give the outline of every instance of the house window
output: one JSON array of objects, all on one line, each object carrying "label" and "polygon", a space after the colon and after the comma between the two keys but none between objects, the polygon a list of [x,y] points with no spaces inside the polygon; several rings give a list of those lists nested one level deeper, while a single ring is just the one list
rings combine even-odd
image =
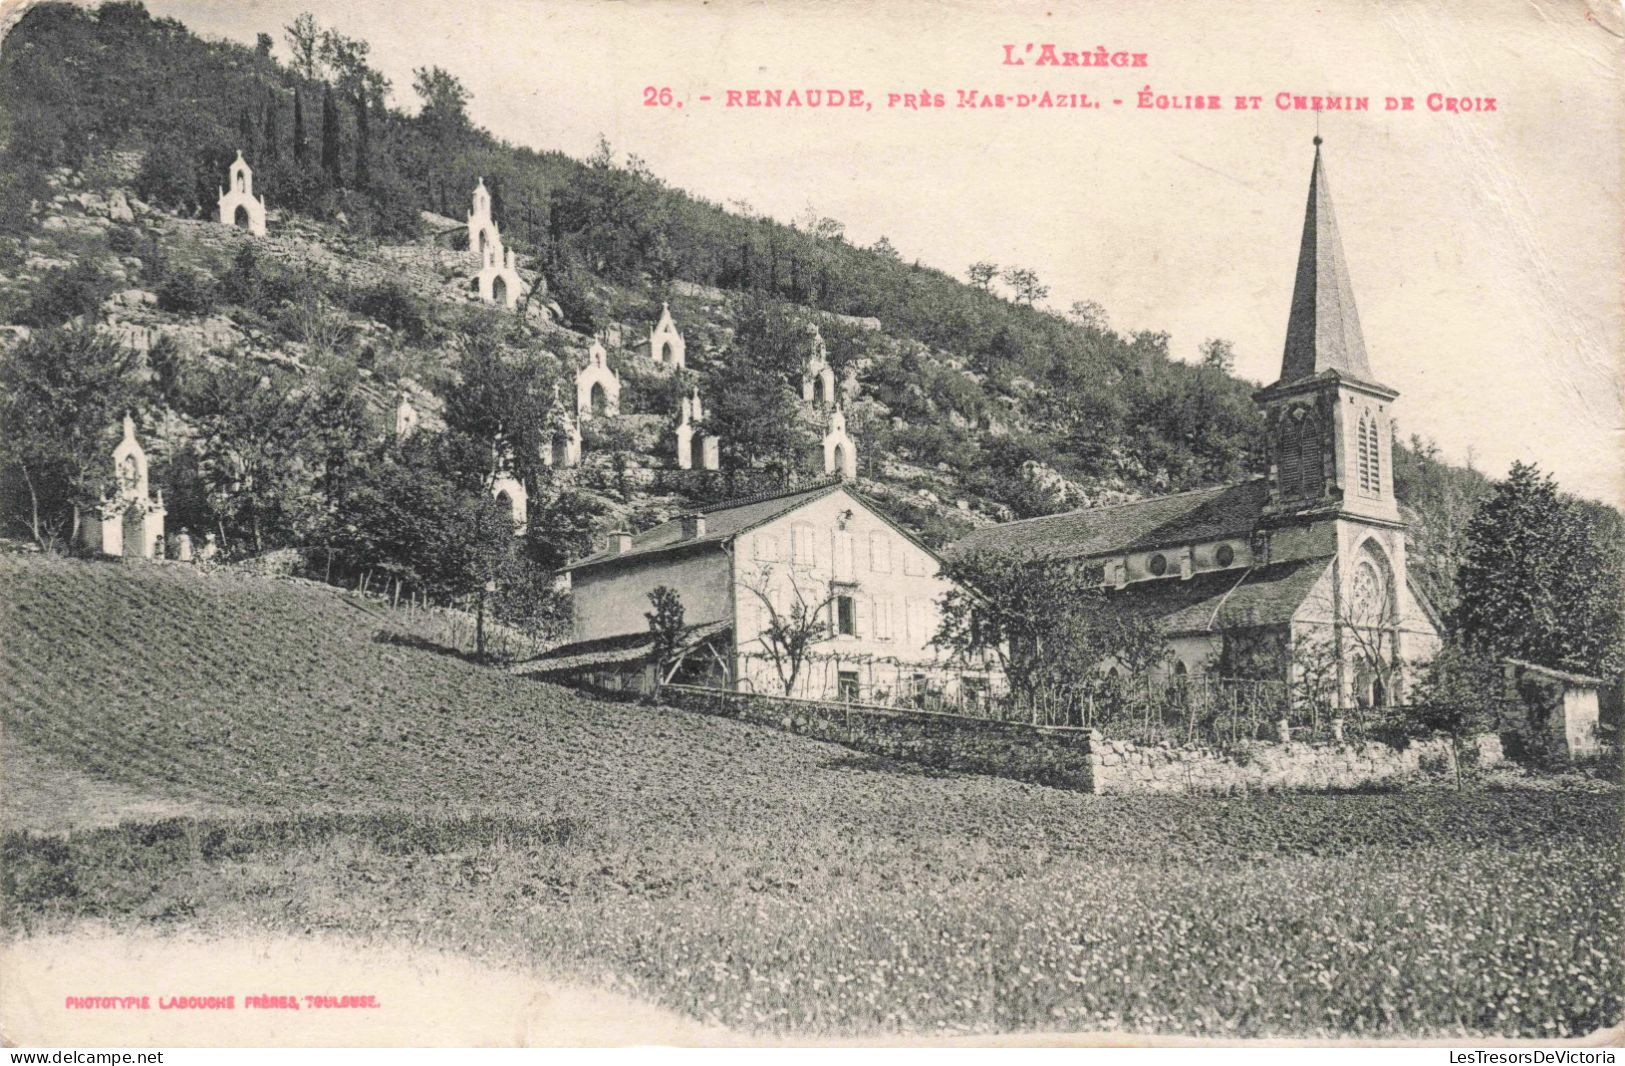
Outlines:
[{"label": "house window", "polygon": [[857,702],[860,698],[860,677],[857,670],[839,670],[837,680],[837,698],[844,702]]},{"label": "house window", "polygon": [[871,533],[869,538],[870,546],[870,566],[873,571],[881,573],[889,573],[891,569],[890,541],[883,532],[876,531]]},{"label": "house window", "polygon": [[844,530],[839,530],[835,533],[833,566],[836,578],[840,580],[849,580],[853,574],[854,560],[854,547],[852,534]]},{"label": "house window", "polygon": [[1220,544],[1215,553],[1215,559],[1219,567],[1230,567],[1234,561],[1235,554],[1233,548],[1228,544]]},{"label": "house window", "polygon": [[877,639],[884,640],[889,640],[893,638],[892,621],[892,600],[888,597],[877,597],[874,601],[874,634]]},{"label": "house window", "polygon": [[777,560],[779,556],[779,545],[777,535],[764,533],[756,536],[754,540],[754,557],[759,560]]},{"label": "house window", "polygon": [[1167,572],[1168,564],[1165,556],[1159,553],[1150,557],[1148,566],[1151,573],[1155,576],[1162,576]]},{"label": "house window", "polygon": [[791,529],[791,560],[795,565],[810,566],[815,563],[815,546],[814,527],[809,523],[796,523]]},{"label": "house window", "polygon": [[926,572],[925,558],[918,551],[906,550],[904,556],[903,566],[905,574],[911,576],[923,576]]},{"label": "house window", "polygon": [[856,617],[856,601],[852,595],[837,595],[835,602],[836,610],[836,632],[840,635],[850,635],[855,636],[857,632]]}]

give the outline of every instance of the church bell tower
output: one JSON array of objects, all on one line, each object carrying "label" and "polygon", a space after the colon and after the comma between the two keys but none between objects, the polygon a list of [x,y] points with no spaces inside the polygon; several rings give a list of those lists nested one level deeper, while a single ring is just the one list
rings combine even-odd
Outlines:
[{"label": "church bell tower", "polygon": [[1254,394],[1266,418],[1269,491],[1266,519],[1289,523],[1326,516],[1361,520],[1379,525],[1402,525],[1392,486],[1392,409],[1398,392],[1377,382],[1366,353],[1321,154],[1321,137],[1314,137],[1315,152],[1279,380]]}]

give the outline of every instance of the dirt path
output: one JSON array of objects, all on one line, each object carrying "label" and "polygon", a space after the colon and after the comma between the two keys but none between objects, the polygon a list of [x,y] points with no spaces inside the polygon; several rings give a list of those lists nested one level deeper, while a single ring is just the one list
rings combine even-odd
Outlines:
[{"label": "dirt path", "polygon": [[[709,1045],[742,1043],[741,1037],[618,994],[493,967],[451,954],[366,947],[322,939],[262,938],[225,941],[145,935],[116,935],[88,929],[70,935],[32,938],[0,946],[0,1034],[7,1045],[150,1046],[616,1046],[654,1044]],[[134,997],[147,996],[148,1008],[69,1008],[69,997]],[[233,1009],[161,1009],[173,997],[235,997]],[[377,1007],[312,1008],[306,996],[373,997]],[[296,997],[302,1009],[249,1009],[248,996]]]}]

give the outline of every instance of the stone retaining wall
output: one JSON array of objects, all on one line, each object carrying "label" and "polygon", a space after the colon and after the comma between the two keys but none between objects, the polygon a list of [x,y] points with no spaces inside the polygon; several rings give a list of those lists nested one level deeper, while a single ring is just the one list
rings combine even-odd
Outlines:
[{"label": "stone retaining wall", "polygon": [[[1042,727],[949,714],[854,704],[848,705],[673,685],[661,690],[663,702],[693,710],[735,718],[825,740],[863,751],[952,771],[980,773],[1093,793],[1227,793],[1287,790],[1316,791],[1377,787],[1454,773],[1454,752],[1449,738],[1417,740],[1401,746],[1375,741],[1252,743],[1226,751],[1203,746],[1144,745],[1105,738],[1092,729]],[[1484,767],[1502,760],[1499,737],[1488,733],[1463,753],[1468,761]]]}]

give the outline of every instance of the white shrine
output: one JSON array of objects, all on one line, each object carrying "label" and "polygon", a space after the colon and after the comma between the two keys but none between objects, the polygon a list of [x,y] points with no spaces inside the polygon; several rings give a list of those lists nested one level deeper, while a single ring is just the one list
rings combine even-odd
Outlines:
[{"label": "white shrine", "polygon": [[497,226],[491,214],[491,199],[481,177],[474,191],[472,209],[468,216],[469,249],[476,254],[480,267],[476,280],[480,300],[512,310],[525,289],[516,269],[516,259],[512,250],[505,249]]},{"label": "white shrine", "polygon": [[541,447],[541,458],[544,464],[555,469],[576,467],[580,461],[582,446],[582,436],[577,415],[562,404],[555,382],[553,403],[548,415],[548,429]]},{"label": "white shrine", "polygon": [[699,437],[699,467],[704,470],[714,471],[720,468],[720,453],[719,438],[714,435],[697,431],[694,424],[704,419],[704,411],[697,387],[688,395],[681,400],[679,420],[675,430],[676,446],[676,461],[679,469],[687,470],[695,468],[694,445],[695,436]]},{"label": "white shrine", "polygon": [[847,430],[845,415],[838,404],[831,412],[828,430],[823,439],[823,470],[825,474],[837,474],[846,480],[855,480],[857,468],[856,447]]},{"label": "white shrine", "polygon": [[835,380],[833,370],[828,362],[826,345],[816,323],[807,323],[810,349],[803,372],[801,384],[802,399],[806,402],[824,406],[836,404],[838,400],[835,394]]},{"label": "white shrine", "polygon": [[685,343],[673,320],[668,304],[664,304],[660,320],[651,331],[649,341],[650,358],[658,364],[679,368],[685,367]]},{"label": "white shrine", "polygon": [[95,517],[83,525],[83,540],[86,547],[108,557],[161,558],[166,513],[161,493],[154,494],[149,491],[147,456],[136,439],[133,419],[127,414],[123,423],[123,438],[111,455],[117,484],[97,505]]},{"label": "white shrine", "polygon": [[420,421],[420,416],[405,393],[402,392],[395,414],[395,436],[398,441],[403,441],[409,438],[416,430]]},{"label": "white shrine", "polygon": [[489,480],[489,489],[492,495],[509,513],[515,526],[515,535],[523,535],[526,530],[528,515],[528,493],[524,484],[512,472],[511,453],[506,443],[500,440],[493,444],[493,472]]},{"label": "white shrine", "polygon": [[229,189],[219,190],[218,209],[220,223],[247,230],[255,236],[264,236],[266,232],[266,206],[263,196],[256,197],[253,192],[253,173],[239,149],[235,160],[229,169]]},{"label": "white shrine", "polygon": [[619,399],[621,386],[618,376],[607,364],[607,352],[603,345],[595,338],[589,349],[587,365],[577,371],[575,382],[576,390],[576,408],[579,419],[587,420],[595,416],[613,417],[619,414]]}]

